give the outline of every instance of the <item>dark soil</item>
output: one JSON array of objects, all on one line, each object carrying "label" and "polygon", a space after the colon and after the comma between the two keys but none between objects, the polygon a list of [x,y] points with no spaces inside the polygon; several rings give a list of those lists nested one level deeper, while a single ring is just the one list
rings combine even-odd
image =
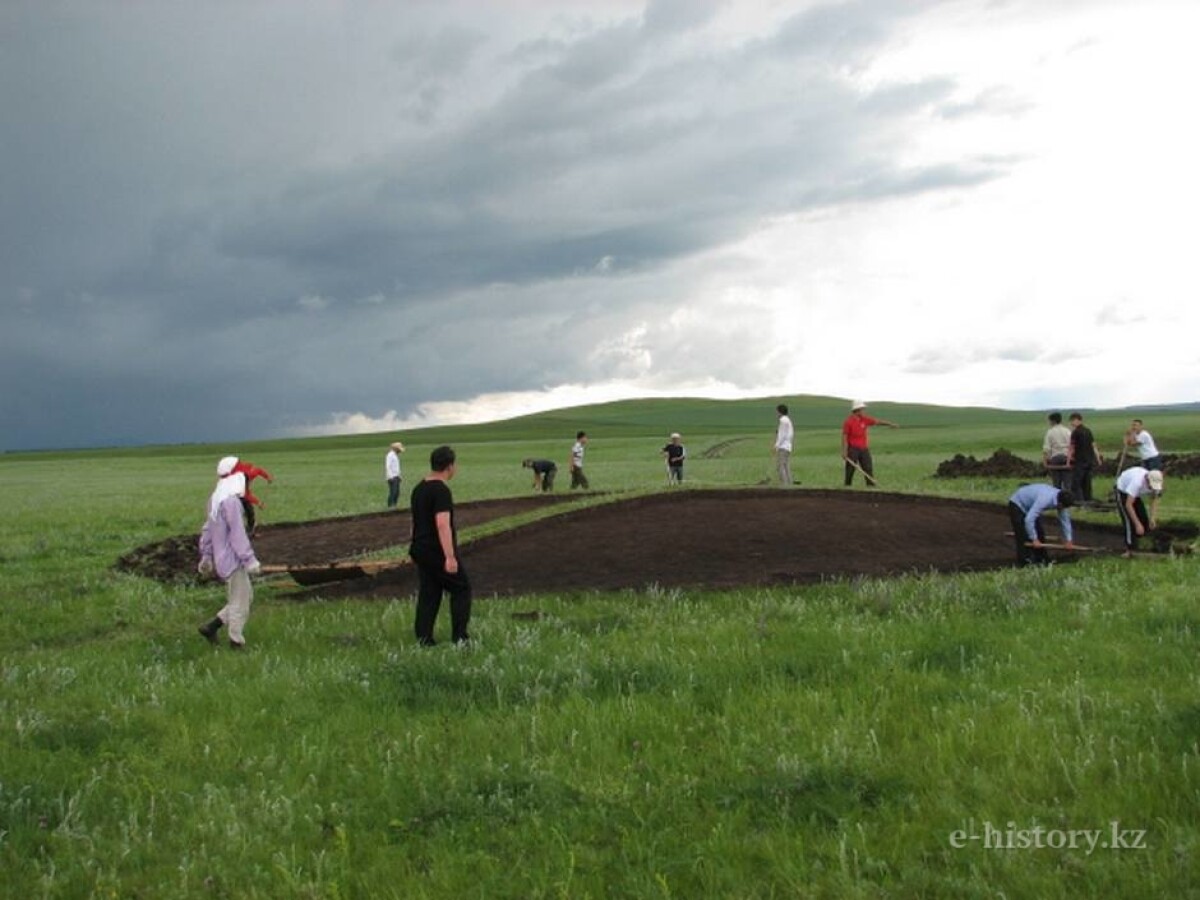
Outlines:
[{"label": "dark soil", "polygon": [[[648,588],[648,586],[729,588],[810,583],[836,578],[995,569],[1013,565],[1014,554],[1010,523],[1004,505],[868,491],[771,490],[681,490],[573,509],[473,541],[463,548],[462,560],[480,597]],[[393,549],[397,560],[404,559],[410,523],[406,511],[261,527],[253,542],[262,563],[318,566],[366,552]],[[195,579],[196,535],[177,537],[131,552],[117,563],[122,570],[163,580]],[[372,576],[323,585],[294,596],[411,596],[416,586],[412,568],[397,567]],[[455,512],[459,529],[577,498],[564,494],[459,504]],[[1121,544],[1117,526],[1077,523],[1076,540],[1081,545],[1119,552]],[[1062,552],[1063,561],[1081,557]]]},{"label": "dark soil", "polygon": [[[286,565],[318,565],[352,558],[394,547],[399,550],[409,542],[411,521],[408,509],[259,527],[252,539],[256,554],[263,563]],[[198,561],[198,533],[172,537],[134,550],[120,558],[115,565],[118,570],[167,582],[196,580],[195,568]],[[456,525],[461,529],[580,499],[587,495],[563,493],[471,502],[456,505]]]},{"label": "dark soil", "polygon": [[[959,454],[939,464],[934,476],[939,478],[990,477],[1026,479],[1042,479],[1048,472],[1040,461],[1029,460],[1018,456],[1001,447],[989,458],[981,461],[972,456]],[[1169,477],[1186,477],[1200,475],[1200,454],[1181,455],[1175,454],[1163,454],[1164,474]],[[1111,459],[1094,469],[1095,476],[1109,476],[1115,479],[1117,472],[1117,460]],[[1130,463],[1128,457],[1125,461],[1127,468]]]}]

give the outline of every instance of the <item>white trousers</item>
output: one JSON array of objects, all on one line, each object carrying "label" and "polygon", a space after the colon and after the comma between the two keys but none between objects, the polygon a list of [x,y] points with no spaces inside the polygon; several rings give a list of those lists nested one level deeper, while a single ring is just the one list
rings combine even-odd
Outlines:
[{"label": "white trousers", "polygon": [[253,592],[251,578],[244,568],[238,567],[227,580],[227,603],[217,615],[227,625],[230,641],[244,644],[243,629],[249,616]]},{"label": "white trousers", "polygon": [[776,448],[776,456],[778,475],[781,483],[787,485],[793,484],[793,480],[790,465],[790,461],[791,451],[780,448]]}]

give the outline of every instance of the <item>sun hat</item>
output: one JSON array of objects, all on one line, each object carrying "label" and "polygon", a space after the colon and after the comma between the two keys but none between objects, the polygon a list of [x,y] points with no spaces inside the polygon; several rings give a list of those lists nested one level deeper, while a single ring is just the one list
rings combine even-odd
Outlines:
[{"label": "sun hat", "polygon": [[1163,490],[1164,479],[1162,471],[1152,470],[1147,473],[1147,481],[1151,490],[1156,493],[1161,493]]},{"label": "sun hat", "polygon": [[393,442],[390,446],[391,449],[400,452],[404,452],[405,448],[402,442],[396,441],[398,442]]}]

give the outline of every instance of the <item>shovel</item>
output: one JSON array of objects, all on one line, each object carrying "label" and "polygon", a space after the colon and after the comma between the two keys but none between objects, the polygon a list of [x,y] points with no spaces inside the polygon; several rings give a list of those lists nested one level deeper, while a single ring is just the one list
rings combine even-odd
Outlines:
[{"label": "shovel", "polygon": [[322,565],[278,564],[263,564],[260,571],[264,574],[288,574],[300,585],[308,586],[367,577],[389,569],[397,569],[409,565],[408,560],[376,560],[356,562],[335,562]]},{"label": "shovel", "polygon": [[878,481],[871,474],[867,473],[863,467],[856,462],[852,460],[847,456],[842,457],[846,463],[853,466],[855,468],[873,485],[877,487],[879,486]]}]

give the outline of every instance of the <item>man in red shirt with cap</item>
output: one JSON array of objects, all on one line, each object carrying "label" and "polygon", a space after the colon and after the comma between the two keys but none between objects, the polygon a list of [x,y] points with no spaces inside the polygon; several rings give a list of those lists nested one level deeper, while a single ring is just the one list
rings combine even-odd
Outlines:
[{"label": "man in red shirt with cap", "polygon": [[871,454],[868,448],[868,430],[871,426],[882,425],[893,428],[899,428],[897,424],[886,420],[873,418],[865,414],[865,403],[861,401],[853,401],[850,416],[844,421],[842,429],[842,457],[845,463],[845,486],[851,486],[855,470],[860,469],[864,474],[867,486],[874,486],[876,482],[873,476],[873,464]]}]

